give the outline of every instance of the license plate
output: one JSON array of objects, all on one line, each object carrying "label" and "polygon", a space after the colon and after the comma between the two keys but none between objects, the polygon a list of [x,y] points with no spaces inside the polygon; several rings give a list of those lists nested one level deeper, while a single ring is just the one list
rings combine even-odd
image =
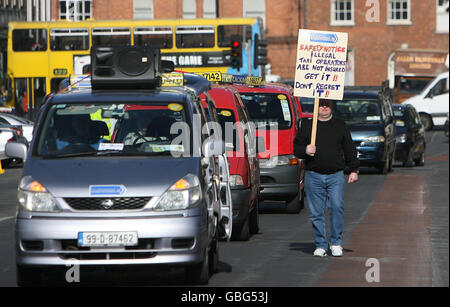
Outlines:
[{"label": "license plate", "polygon": [[113,247],[130,246],[134,246],[138,244],[138,237],[137,232],[79,232],[78,235],[78,246],[85,247]]}]

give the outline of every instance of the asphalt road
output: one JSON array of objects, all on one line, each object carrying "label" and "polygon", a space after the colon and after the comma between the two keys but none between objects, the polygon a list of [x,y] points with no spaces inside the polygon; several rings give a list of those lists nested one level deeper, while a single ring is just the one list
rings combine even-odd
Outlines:
[{"label": "asphalt road", "polygon": [[[275,203],[262,203],[260,215],[260,231],[247,242],[221,242],[219,272],[211,277],[209,287],[291,287],[340,286],[344,285],[373,286],[395,285],[400,286],[449,286],[449,147],[449,142],[441,130],[427,131],[427,143],[426,162],[424,167],[404,168],[394,163],[394,171],[387,175],[379,175],[371,168],[362,168],[358,183],[346,186],[345,203],[344,258],[318,258],[311,256],[314,248],[312,231],[307,208],[299,214],[285,214],[282,205]],[[8,168],[5,174],[0,175],[0,286],[15,286],[14,216],[16,209],[16,188],[22,172],[20,167]],[[158,270],[152,268],[129,271],[122,270],[106,271],[102,269],[82,271],[81,285],[101,285],[178,286],[183,285],[183,271],[178,268]],[[415,200],[415,205],[423,209],[413,215],[426,225],[417,230],[426,240],[420,241],[408,238],[398,249],[385,248],[392,239],[400,240],[405,227],[411,226],[408,220],[394,223],[386,217],[385,224],[375,221],[383,220],[384,209],[379,207],[386,203],[383,199],[387,190],[391,191],[389,195],[394,203],[402,200],[402,195],[391,194],[398,188],[399,193],[407,194],[419,191],[423,197]],[[381,279],[378,283],[369,283],[364,275],[371,268],[366,264],[370,254],[362,256],[361,252],[367,246],[371,247],[370,252],[380,261]],[[418,178],[424,179],[421,187],[413,185],[406,188],[400,184],[403,177],[413,181]],[[396,261],[402,262],[396,274],[387,274]],[[371,233],[370,226],[378,226],[377,234]],[[426,254],[429,249],[429,256],[418,259],[416,255]],[[381,227],[390,233],[378,235]],[[397,254],[399,249],[408,251],[401,255]],[[351,278],[357,280],[353,285],[348,283]],[[352,277],[349,272],[356,272]]]}]

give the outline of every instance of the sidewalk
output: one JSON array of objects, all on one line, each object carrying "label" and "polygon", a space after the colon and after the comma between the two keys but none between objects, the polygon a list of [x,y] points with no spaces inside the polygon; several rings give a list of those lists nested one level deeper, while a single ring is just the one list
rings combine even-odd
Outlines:
[{"label": "sidewalk", "polygon": [[[432,286],[432,259],[431,236],[429,231],[430,223],[430,216],[428,191],[426,175],[392,174],[387,177],[383,187],[366,215],[353,231],[350,238],[344,244],[344,256],[340,258],[334,258],[322,276],[317,286],[344,286],[359,287],[376,286],[383,287],[387,286],[402,287]],[[367,282],[366,275],[372,282]],[[379,281],[375,282],[377,276]]]}]

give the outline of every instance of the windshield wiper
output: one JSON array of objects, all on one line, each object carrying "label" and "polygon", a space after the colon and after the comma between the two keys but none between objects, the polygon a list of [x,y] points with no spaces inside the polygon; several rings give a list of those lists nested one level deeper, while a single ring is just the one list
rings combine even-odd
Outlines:
[{"label": "windshield wiper", "polygon": [[170,154],[170,151],[156,152],[148,152],[130,151],[129,151],[109,150],[111,151],[98,151],[96,155],[99,156],[142,156],[159,155],[163,155]]},{"label": "windshield wiper", "polygon": [[95,156],[97,152],[98,151],[90,151],[88,152],[69,153],[57,154],[43,155],[43,158],[48,159],[68,158],[73,157],[94,156]]},{"label": "windshield wiper", "polygon": [[54,154],[41,156],[45,159],[58,159],[78,157],[101,156],[157,156],[170,155],[172,151],[150,152],[135,152],[125,151],[112,150],[108,151],[96,151],[76,153]]}]

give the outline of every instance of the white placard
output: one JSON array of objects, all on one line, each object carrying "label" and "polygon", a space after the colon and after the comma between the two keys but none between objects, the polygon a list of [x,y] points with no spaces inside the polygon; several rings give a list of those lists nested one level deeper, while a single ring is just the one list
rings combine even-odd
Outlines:
[{"label": "white placard", "polygon": [[341,32],[332,32],[309,30],[299,30],[296,67],[294,87],[294,95],[299,97],[322,98],[337,100],[341,100],[343,95],[345,76],[348,34]]}]

